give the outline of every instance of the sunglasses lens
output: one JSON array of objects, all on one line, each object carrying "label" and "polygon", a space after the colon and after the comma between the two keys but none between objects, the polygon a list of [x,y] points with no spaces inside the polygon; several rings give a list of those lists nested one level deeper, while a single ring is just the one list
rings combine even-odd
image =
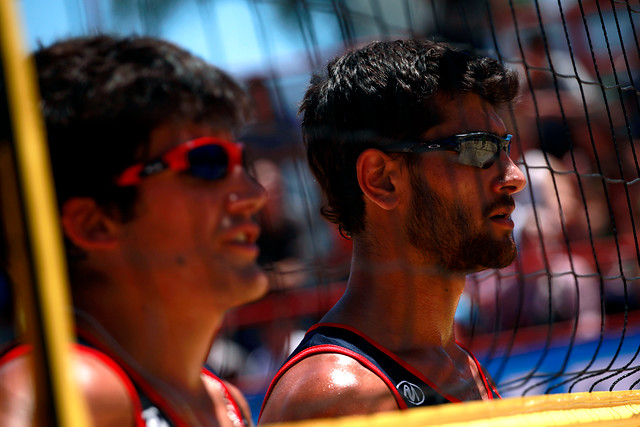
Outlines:
[{"label": "sunglasses lens", "polygon": [[196,177],[208,180],[215,180],[223,178],[226,175],[229,162],[229,157],[226,151],[222,146],[216,145],[205,145],[192,150],[188,153],[189,165],[190,163],[189,173]]},{"label": "sunglasses lens", "polygon": [[460,144],[460,154],[458,159],[461,164],[483,168],[487,168],[491,166],[499,156],[499,143],[488,140],[485,136],[485,138],[478,138],[462,141]]},{"label": "sunglasses lens", "polygon": [[510,141],[501,141],[500,144],[501,149],[509,156],[510,155],[510,151],[511,145]]}]

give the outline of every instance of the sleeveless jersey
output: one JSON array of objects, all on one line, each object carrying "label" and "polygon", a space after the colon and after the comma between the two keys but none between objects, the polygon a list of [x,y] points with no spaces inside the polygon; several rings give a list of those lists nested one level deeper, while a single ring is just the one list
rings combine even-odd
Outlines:
[{"label": "sleeveless jersey", "polygon": [[[346,325],[330,323],[320,323],[310,328],[303,340],[276,374],[267,391],[264,402],[266,402],[277,381],[283,376],[286,371],[301,360],[312,355],[324,353],[335,353],[348,356],[356,360],[375,374],[385,383],[393,395],[395,399],[399,409],[440,404],[452,402],[461,402],[456,397],[449,395],[441,390],[431,381],[406,362],[356,329]],[[486,389],[489,399],[501,398],[494,386],[490,385],[479,362],[469,351],[463,348],[471,358],[475,364]]]},{"label": "sleeveless jersey", "polygon": [[[84,337],[74,344],[74,350],[91,356],[101,361],[120,379],[126,388],[130,399],[134,407],[136,427],[185,427],[189,425],[176,414],[159,394],[145,381],[137,374],[121,362],[116,362],[116,357],[111,357],[96,348]],[[223,381],[218,378],[210,371],[203,367],[201,374],[204,380],[208,381],[219,389],[223,396],[227,407],[228,416],[234,427],[244,427],[250,425]],[[9,349],[0,359],[0,366],[31,351],[31,345],[18,345]]]}]

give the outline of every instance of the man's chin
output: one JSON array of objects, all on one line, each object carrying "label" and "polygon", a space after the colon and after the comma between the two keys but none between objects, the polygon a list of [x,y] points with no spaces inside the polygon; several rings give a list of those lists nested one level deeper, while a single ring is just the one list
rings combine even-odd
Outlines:
[{"label": "man's chin", "polygon": [[475,252],[475,257],[469,253],[470,259],[473,259],[477,262],[471,262],[469,266],[470,267],[466,273],[469,274],[489,269],[499,269],[504,268],[512,264],[517,255],[517,248],[511,236],[507,238],[499,241],[494,241],[493,244],[486,244],[470,248]]},{"label": "man's chin", "polygon": [[498,253],[496,255],[494,264],[487,268],[499,269],[504,268],[512,264],[515,259],[517,255],[517,248],[515,244],[511,238],[509,243]]},{"label": "man's chin", "polygon": [[251,281],[252,282],[251,291],[247,293],[248,302],[252,302],[256,300],[260,299],[265,296],[268,291],[269,287],[269,281],[268,277],[263,269],[256,264],[252,270]]}]

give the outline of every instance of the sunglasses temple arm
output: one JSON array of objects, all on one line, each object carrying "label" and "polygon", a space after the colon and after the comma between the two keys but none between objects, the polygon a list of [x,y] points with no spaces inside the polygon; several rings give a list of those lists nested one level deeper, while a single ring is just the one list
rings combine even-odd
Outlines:
[{"label": "sunglasses temple arm", "polygon": [[118,178],[116,182],[116,186],[129,186],[138,184],[142,178],[140,176],[144,166],[143,164],[136,164],[126,169]]}]

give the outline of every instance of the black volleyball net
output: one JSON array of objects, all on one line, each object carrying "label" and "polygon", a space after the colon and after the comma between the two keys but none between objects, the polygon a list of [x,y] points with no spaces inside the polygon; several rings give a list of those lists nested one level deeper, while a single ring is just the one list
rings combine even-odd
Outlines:
[{"label": "black volleyball net", "polygon": [[640,49],[639,45],[640,7],[639,1],[557,1],[318,0],[172,1],[122,0],[110,2],[66,0],[52,3],[67,24],[44,33],[35,12],[26,14],[26,30],[34,41],[98,32],[147,34],[171,39],[232,73],[244,83],[256,102],[256,118],[242,138],[251,151],[253,172],[268,191],[270,200],[262,216],[261,261],[270,274],[271,291],[264,299],[231,312],[208,361],[250,396],[253,408],[258,408],[269,380],[306,328],[319,319],[341,295],[349,272],[350,242],[319,216],[322,197],[306,166],[296,111],[311,74],[340,52],[373,40],[420,38],[451,41],[455,46],[495,57],[520,73],[522,92],[517,105],[503,118],[514,138],[511,155],[524,172],[529,184],[516,198],[515,235],[520,251],[515,264],[500,271],[486,271],[470,276],[456,316],[459,340],[469,347],[492,374],[504,396],[603,390],[608,391],[636,389],[640,380],[640,251],[637,234],[640,209],[640,170],[636,145],[640,137]]},{"label": "black volleyball net", "polygon": [[[637,388],[639,339],[637,326],[640,253],[636,225],[640,208],[638,159],[635,146],[640,135],[638,87],[640,60],[637,33],[639,5],[631,2],[462,2],[410,1],[384,2],[375,0],[358,2],[292,2],[288,17],[297,24],[306,48],[300,65],[306,73],[321,66],[335,53],[374,40],[414,37],[448,41],[460,47],[492,56],[520,72],[522,91],[518,104],[505,119],[515,136],[511,155],[527,176],[529,186],[516,196],[515,235],[520,251],[515,264],[501,271],[486,271],[469,277],[457,314],[458,337],[481,358],[506,396],[602,390],[624,390]],[[291,318],[298,331],[328,308],[339,296],[348,272],[349,242],[341,239],[336,230],[318,221],[319,197],[301,157],[288,157],[282,162],[289,186],[304,202],[300,224],[308,241],[299,265],[271,262],[282,289],[237,317],[245,320],[263,311],[263,318]],[[266,79],[279,109],[292,107],[288,93],[300,80],[271,60]],[[331,21],[340,34],[339,43],[322,44],[324,19]],[[256,18],[263,30],[265,48],[269,50],[269,23],[259,17],[265,2],[254,2]],[[293,285],[287,280],[298,274],[306,277],[301,285]]]}]

